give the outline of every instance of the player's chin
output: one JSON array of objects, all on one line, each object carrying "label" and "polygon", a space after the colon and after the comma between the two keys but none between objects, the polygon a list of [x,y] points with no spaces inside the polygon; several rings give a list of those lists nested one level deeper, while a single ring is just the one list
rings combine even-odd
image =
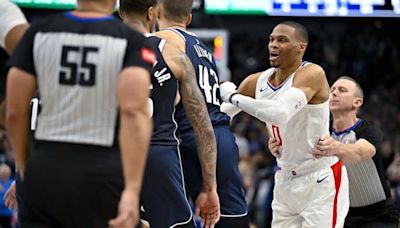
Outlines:
[{"label": "player's chin", "polygon": [[270,66],[273,67],[279,67],[279,63],[278,63],[274,61],[270,61]]}]

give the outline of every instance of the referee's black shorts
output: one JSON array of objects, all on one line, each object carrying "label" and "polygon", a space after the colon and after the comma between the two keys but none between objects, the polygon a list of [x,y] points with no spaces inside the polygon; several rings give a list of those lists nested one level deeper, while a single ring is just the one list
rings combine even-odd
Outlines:
[{"label": "referee's black shorts", "polygon": [[27,162],[25,176],[22,184],[24,207],[21,213],[21,227],[83,227],[87,228],[94,227],[107,227],[108,220],[115,217],[117,213],[119,199],[124,186],[120,154],[117,148],[110,148],[88,145],[60,143],[41,141],[37,141],[31,150],[30,156]]}]

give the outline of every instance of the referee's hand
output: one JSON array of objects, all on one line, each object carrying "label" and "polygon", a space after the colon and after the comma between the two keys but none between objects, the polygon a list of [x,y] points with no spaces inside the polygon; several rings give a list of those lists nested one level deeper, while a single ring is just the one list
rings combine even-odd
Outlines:
[{"label": "referee's hand", "polygon": [[139,221],[139,203],[138,195],[135,191],[127,190],[125,189],[122,194],[119,204],[117,217],[109,221],[109,228],[131,228],[135,226]]}]

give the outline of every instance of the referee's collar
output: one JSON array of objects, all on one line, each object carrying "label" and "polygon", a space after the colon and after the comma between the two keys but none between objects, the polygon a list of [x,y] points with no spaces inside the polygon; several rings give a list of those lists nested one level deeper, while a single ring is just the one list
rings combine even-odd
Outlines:
[{"label": "referee's collar", "polygon": [[64,13],[65,16],[70,19],[77,22],[95,22],[111,20],[115,18],[113,15],[98,17],[84,17],[78,16],[73,14],[72,11],[69,11]]}]

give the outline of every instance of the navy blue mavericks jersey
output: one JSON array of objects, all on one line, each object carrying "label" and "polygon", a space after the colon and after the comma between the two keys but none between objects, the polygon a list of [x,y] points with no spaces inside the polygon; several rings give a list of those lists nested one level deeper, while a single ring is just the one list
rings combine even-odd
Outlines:
[{"label": "navy blue mavericks jersey", "polygon": [[[186,53],[191,61],[196,73],[197,82],[205,99],[209,115],[213,126],[229,124],[230,118],[224,113],[220,111],[220,107],[221,101],[219,89],[219,81],[216,64],[214,57],[206,46],[194,35],[182,30],[176,29],[169,29],[179,34],[186,42]],[[177,107],[176,113],[175,115],[179,125],[179,132],[182,133],[192,129],[184,111],[182,103],[180,102]]]},{"label": "navy blue mavericks jersey", "polygon": [[162,53],[165,43],[165,41],[155,36],[149,36],[148,40],[157,57],[157,60],[153,68],[151,80],[152,84],[151,97],[153,108],[153,133],[151,141],[151,145],[177,145],[178,141],[175,135],[177,128],[176,122],[174,118],[175,108],[175,102],[178,86],[178,82],[166,63],[163,58]]}]

